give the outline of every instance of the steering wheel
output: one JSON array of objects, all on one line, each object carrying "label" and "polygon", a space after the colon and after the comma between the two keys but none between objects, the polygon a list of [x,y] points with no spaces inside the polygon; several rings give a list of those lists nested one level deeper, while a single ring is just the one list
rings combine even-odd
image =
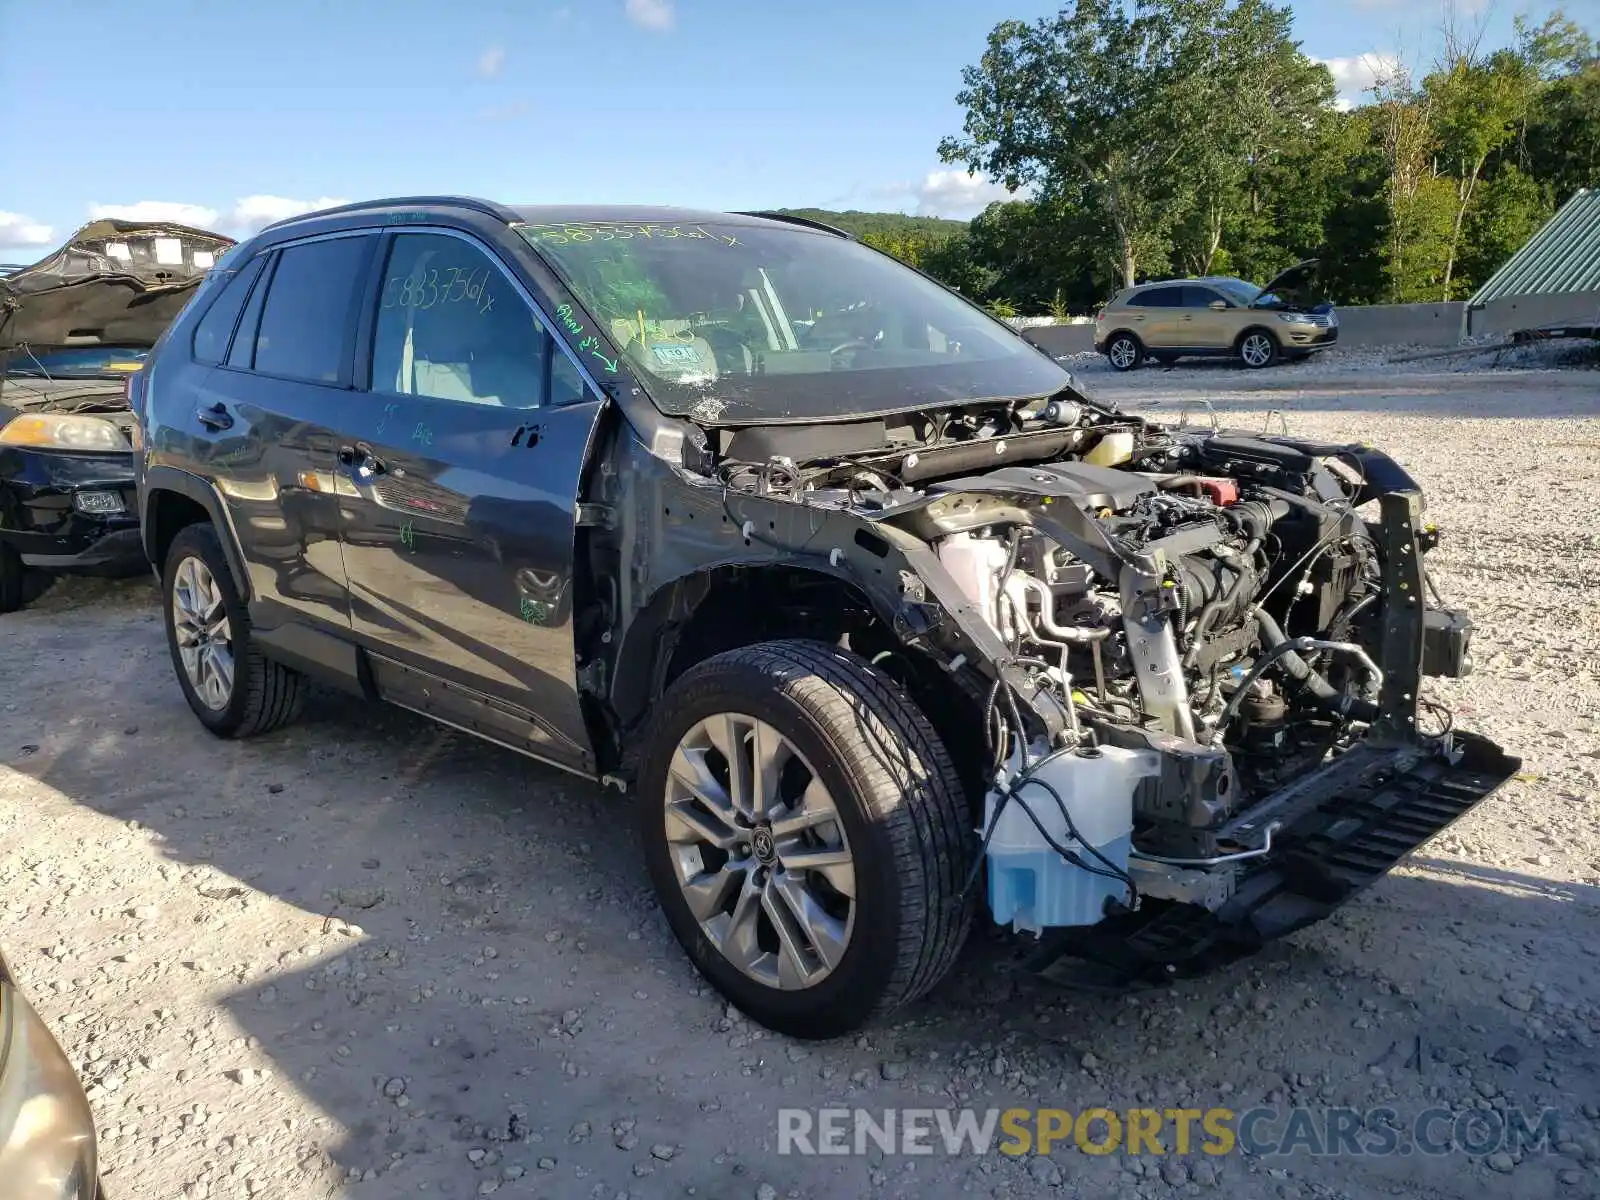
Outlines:
[{"label": "steering wheel", "polygon": [[845,351],[853,349],[871,349],[871,343],[859,338],[853,338],[837,345],[829,351],[830,362],[833,369],[839,369],[837,357]]}]

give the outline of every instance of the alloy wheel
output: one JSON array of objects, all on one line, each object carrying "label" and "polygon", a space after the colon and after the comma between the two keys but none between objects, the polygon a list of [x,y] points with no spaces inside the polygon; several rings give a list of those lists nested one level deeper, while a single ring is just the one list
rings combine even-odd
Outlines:
[{"label": "alloy wheel", "polygon": [[706,937],[742,974],[768,987],[792,991],[816,986],[838,966],[849,945],[854,924],[856,883],[854,862],[837,806],[825,783],[786,737],[767,723],[745,715],[723,713],[698,722],[680,740],[672,756],[664,799],[665,832],[676,878],[690,910]]},{"label": "alloy wheel", "polygon": [[1136,358],[1136,347],[1130,339],[1122,338],[1113,343],[1110,350],[1110,358],[1113,366],[1121,370],[1129,369],[1134,363]]},{"label": "alloy wheel", "polygon": [[175,572],[171,602],[178,649],[184,670],[195,693],[209,708],[219,711],[227,708],[233,693],[235,670],[231,629],[220,589],[209,568],[198,557],[183,558]]},{"label": "alloy wheel", "polygon": [[1250,367],[1262,367],[1271,361],[1274,348],[1268,334],[1256,333],[1246,337],[1241,345],[1240,352],[1242,358]]}]

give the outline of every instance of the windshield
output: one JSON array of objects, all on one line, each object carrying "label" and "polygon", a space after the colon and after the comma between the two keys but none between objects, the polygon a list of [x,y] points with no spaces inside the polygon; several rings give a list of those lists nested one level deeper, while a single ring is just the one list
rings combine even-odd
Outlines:
[{"label": "windshield", "polygon": [[5,374],[10,377],[76,379],[124,376],[141,368],[148,354],[148,348],[95,346],[42,349],[15,348],[5,365]]},{"label": "windshield", "polygon": [[984,399],[1037,397],[1055,392],[1071,381],[1066,371],[981,311],[906,267],[851,240],[804,229],[738,223],[693,225],[585,222],[520,226],[517,231],[549,261],[599,323],[663,412],[721,423],[825,420]]},{"label": "windshield", "polygon": [[1241,306],[1248,306],[1260,296],[1261,292],[1260,288],[1241,279],[1231,278],[1222,278],[1209,281],[1216,289],[1222,292],[1231,301]]}]

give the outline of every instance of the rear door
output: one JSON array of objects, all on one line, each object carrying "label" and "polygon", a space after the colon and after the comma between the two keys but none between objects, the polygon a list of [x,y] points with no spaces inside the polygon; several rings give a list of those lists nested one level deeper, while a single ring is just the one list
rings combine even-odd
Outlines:
[{"label": "rear door", "polygon": [[1178,286],[1151,287],[1129,299],[1129,313],[1134,331],[1147,348],[1153,350],[1173,348],[1179,345],[1178,321],[1183,289]]},{"label": "rear door", "polygon": [[[380,235],[374,231],[352,231],[291,243],[265,253],[241,310],[231,311],[231,287],[196,328],[195,355],[200,361],[217,361],[200,386],[193,420],[196,464],[212,479],[236,531],[253,591],[252,618],[262,630],[293,621],[349,630],[345,574],[338,541],[339,515],[335,473],[337,434],[353,408],[352,370],[359,299]],[[237,332],[226,335],[237,311]]]},{"label": "rear door", "polygon": [[343,502],[341,530],[354,630],[374,657],[374,677],[387,698],[581,771],[591,770],[594,760],[577,700],[573,618],[575,505],[589,444],[603,402],[555,338],[532,294],[491,246],[459,230],[409,227],[386,235],[364,304],[361,366],[367,387],[336,448],[351,493]]}]

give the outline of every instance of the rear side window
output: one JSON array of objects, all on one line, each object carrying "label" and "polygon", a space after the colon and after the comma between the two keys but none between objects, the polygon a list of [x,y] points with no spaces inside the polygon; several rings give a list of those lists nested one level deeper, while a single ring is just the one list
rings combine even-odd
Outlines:
[{"label": "rear side window", "polygon": [[209,364],[220,364],[227,355],[229,344],[252,285],[265,260],[263,255],[250,261],[222,286],[221,291],[196,327],[193,342],[193,356],[196,361]]},{"label": "rear side window", "polygon": [[1128,300],[1129,307],[1181,307],[1182,289],[1174,287],[1151,288],[1132,297]]},{"label": "rear side window", "polygon": [[353,236],[294,245],[282,250],[266,293],[255,338],[253,368],[260,373],[324,384],[347,383],[355,298],[371,236]]}]

